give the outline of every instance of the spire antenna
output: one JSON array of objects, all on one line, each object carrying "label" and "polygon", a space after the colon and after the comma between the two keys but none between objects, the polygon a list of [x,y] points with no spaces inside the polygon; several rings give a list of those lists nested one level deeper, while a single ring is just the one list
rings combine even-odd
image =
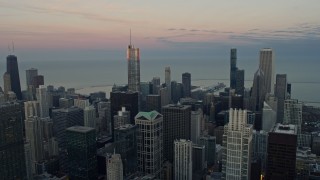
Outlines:
[{"label": "spire antenna", "polygon": [[131,45],[131,27],[130,29],[130,47]]}]

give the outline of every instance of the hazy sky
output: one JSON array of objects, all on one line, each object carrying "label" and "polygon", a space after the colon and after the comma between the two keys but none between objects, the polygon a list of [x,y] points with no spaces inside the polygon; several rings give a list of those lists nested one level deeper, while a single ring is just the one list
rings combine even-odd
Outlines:
[{"label": "hazy sky", "polygon": [[320,4],[319,0],[223,0],[163,0],[159,1],[151,0],[9,0],[0,0],[0,56],[3,60],[8,53],[8,45],[14,40],[16,52],[23,59],[61,58],[62,55],[71,59],[92,57],[98,59],[108,55],[121,58],[125,57],[124,52],[129,41],[129,29],[132,28],[132,40],[134,45],[141,48],[141,56],[192,57],[225,56],[231,47],[237,47],[244,56],[255,55],[260,48],[271,47],[281,56],[288,58],[295,57],[315,58],[320,51]]}]

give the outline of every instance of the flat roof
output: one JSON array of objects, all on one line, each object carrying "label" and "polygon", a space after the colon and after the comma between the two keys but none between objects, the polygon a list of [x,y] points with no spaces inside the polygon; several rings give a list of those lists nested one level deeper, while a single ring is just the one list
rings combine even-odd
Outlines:
[{"label": "flat roof", "polygon": [[297,133],[297,126],[292,124],[285,125],[278,123],[274,126],[274,127],[272,132],[284,134],[289,134],[296,135]]},{"label": "flat roof", "polygon": [[83,133],[89,132],[93,130],[94,130],[94,128],[82,126],[73,126],[66,129],[69,131],[71,131]]}]

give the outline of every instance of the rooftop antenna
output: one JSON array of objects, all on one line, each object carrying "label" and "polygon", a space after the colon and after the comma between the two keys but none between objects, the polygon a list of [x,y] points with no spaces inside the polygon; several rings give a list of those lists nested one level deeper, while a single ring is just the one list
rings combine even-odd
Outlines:
[{"label": "rooftop antenna", "polygon": [[130,29],[130,47],[131,45],[131,27]]},{"label": "rooftop antenna", "polygon": [[11,52],[10,45],[8,43],[8,50],[10,54]]},{"label": "rooftop antenna", "polygon": [[14,53],[14,42],[12,40],[12,53]]}]

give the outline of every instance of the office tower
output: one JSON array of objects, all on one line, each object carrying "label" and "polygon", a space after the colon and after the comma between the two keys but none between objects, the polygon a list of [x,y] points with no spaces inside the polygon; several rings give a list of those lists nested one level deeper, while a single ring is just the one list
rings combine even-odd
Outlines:
[{"label": "office tower", "polygon": [[68,174],[71,179],[97,179],[97,173],[96,169],[97,165],[96,152],[97,152],[96,147],[96,134],[95,129],[89,127],[79,126],[74,126],[66,129],[66,142],[68,162],[68,170],[69,170]]},{"label": "office tower", "polygon": [[31,146],[29,142],[25,142],[24,145],[25,160],[26,166],[26,177],[28,180],[32,180],[33,179],[32,166],[32,159],[31,150]]},{"label": "office tower", "polygon": [[46,87],[44,85],[40,85],[39,88],[36,89],[37,93],[37,101],[39,102],[40,106],[40,117],[43,118],[49,117],[49,112],[48,97],[48,93]]},{"label": "office tower", "polygon": [[199,142],[200,145],[204,145],[205,147],[205,158],[209,167],[215,164],[216,162],[215,151],[216,153],[216,137],[207,135],[208,136],[204,136],[200,137]]},{"label": "office tower", "polygon": [[259,160],[256,162],[261,162],[261,166],[264,173],[266,168],[267,154],[267,148],[268,132],[262,131],[264,130],[260,131],[253,130],[252,143],[252,149],[253,157],[252,155],[253,160]]},{"label": "office tower", "polygon": [[84,126],[94,128],[95,130],[97,121],[96,118],[97,120],[96,115],[96,109],[92,106],[88,106],[84,108]]},{"label": "office tower", "polygon": [[151,94],[150,93],[150,82],[141,82],[140,86],[141,100],[141,110],[146,110],[146,99],[147,95]]},{"label": "office tower", "polygon": [[123,166],[120,154],[116,154],[114,153],[111,157],[107,159],[107,180],[123,180]]},{"label": "office tower", "polygon": [[153,93],[151,94],[159,94],[160,84],[160,77],[153,77],[152,82],[152,91]]},{"label": "office tower", "polygon": [[106,102],[99,102],[98,104],[99,124],[99,133],[102,134],[111,135],[112,131],[111,130],[111,105],[110,101]]},{"label": "office tower", "polygon": [[263,103],[267,92],[266,91],[266,87],[264,83],[265,83],[265,77],[263,72],[262,69],[258,69],[254,76],[254,78],[252,90],[251,95],[251,106],[252,106],[250,110],[255,111],[253,112],[260,111],[261,111],[263,107]]},{"label": "office tower", "polygon": [[37,101],[26,101],[28,102],[24,102],[24,106],[25,118],[36,116],[40,117],[40,103]]},{"label": "office tower", "polygon": [[183,73],[182,76],[183,94],[183,97],[191,97],[191,74],[187,72],[185,73]]},{"label": "office tower", "polygon": [[130,124],[130,111],[126,111],[126,108],[124,107],[123,106],[120,112],[119,110],[117,115],[114,115],[114,129],[119,128],[119,127],[124,125],[126,124]]},{"label": "office tower", "polygon": [[174,164],[175,180],[192,180],[192,142],[189,140],[181,139],[179,140],[175,140],[174,143],[174,154],[175,152],[174,160]]},{"label": "office tower", "polygon": [[173,176],[173,167],[172,163],[171,163],[167,161],[166,160],[163,164],[163,174],[162,172],[163,176],[163,179],[168,180],[172,180]]},{"label": "office tower", "polygon": [[83,119],[84,121],[83,114],[83,110],[77,107],[73,107],[69,108],[61,109],[56,109],[52,110],[53,128],[54,134],[58,142],[59,150],[59,161],[62,171],[66,172],[67,170],[67,163],[66,144],[66,138],[67,140],[66,133],[66,129],[73,126],[83,126],[84,124]]},{"label": "office tower", "polygon": [[39,162],[43,160],[44,158],[44,154],[43,135],[43,124],[40,118],[36,116],[32,117],[26,117],[25,123],[25,127],[26,139],[30,142],[32,157],[32,161],[35,162]]},{"label": "office tower", "polygon": [[274,68],[275,64],[274,63],[274,54],[272,49],[268,48],[265,48],[260,50],[260,62],[259,67],[262,71],[264,74],[264,86],[265,84],[266,93],[269,93],[273,94],[274,90],[274,74],[275,70]]},{"label": "office tower", "polygon": [[251,164],[252,142],[252,132],[253,128],[251,124],[247,124],[247,111],[243,110],[229,109],[229,117],[230,119],[228,124],[224,126],[223,144],[224,150],[223,149],[222,167],[223,179],[229,180],[230,179],[250,179],[251,169]]},{"label": "office tower", "polygon": [[232,89],[236,89],[236,83],[237,79],[236,81],[237,75],[236,77],[237,65],[237,49],[234,48],[230,50],[230,88]]},{"label": "office tower", "polygon": [[15,55],[11,55],[7,56],[7,71],[10,75],[11,85],[11,89],[16,95],[18,100],[22,100],[21,86],[20,83],[19,72],[17,58]]},{"label": "office tower", "polygon": [[268,136],[267,159],[267,167],[265,179],[267,180],[280,179],[295,179],[296,159],[297,135],[297,127],[294,125],[284,125],[277,123],[271,133],[270,131]]},{"label": "office tower", "polygon": [[[131,45],[131,41],[130,39],[130,44],[127,49],[128,70],[128,90],[131,91],[135,92],[136,91],[140,92],[140,52],[139,48],[135,48],[133,47],[135,46]],[[131,40],[131,37],[130,38]]]},{"label": "office tower", "polygon": [[29,68],[31,69],[27,69],[26,72],[26,84],[28,89],[29,87],[34,85],[33,82],[33,78],[36,76],[38,76],[38,70],[35,68]]},{"label": "office tower", "polygon": [[3,76],[4,88],[4,94],[7,94],[10,90],[11,92],[11,81],[10,74],[7,72],[5,72]]},{"label": "office tower", "polygon": [[236,78],[235,76],[236,80],[235,91],[236,94],[244,96],[244,92],[245,86],[244,88],[245,75],[245,71],[243,70],[236,70]]},{"label": "office tower", "polygon": [[21,106],[17,103],[5,103],[0,105],[0,154],[1,154],[0,159],[0,174],[2,179],[23,179],[26,175],[25,151],[24,152],[23,130],[23,126],[21,116]]},{"label": "office tower", "polygon": [[[204,145],[199,145],[193,144],[192,147],[192,162],[193,172],[203,172],[203,171],[206,167],[207,163],[206,165],[205,150],[206,152],[205,147]],[[195,176],[195,173],[194,174]]]},{"label": "office tower", "polygon": [[[122,107],[125,107],[127,111],[130,111],[130,123],[133,124],[134,124],[134,117],[138,114],[139,110],[139,96],[138,92],[122,92],[116,91],[118,92],[112,92],[110,93],[111,109],[111,116],[113,119],[113,116],[117,114],[119,110],[121,110]],[[111,121],[112,131],[114,128],[114,121],[113,120]]]},{"label": "office tower", "polygon": [[277,97],[277,121],[278,123],[282,123],[283,122],[284,110],[284,102],[287,97],[287,75],[285,74],[277,74],[276,77],[275,93],[275,97]]},{"label": "office tower", "polygon": [[137,142],[136,138],[137,132],[137,125],[127,124],[125,125],[118,127],[120,128],[115,128],[115,139],[114,141],[116,145],[116,152],[120,154],[122,159],[124,160],[123,168],[124,170],[124,174],[127,175],[134,173],[136,169],[137,165]]},{"label": "office tower", "polygon": [[74,106],[74,100],[71,98],[59,98],[59,108],[69,108],[73,106]]},{"label": "office tower", "polygon": [[170,100],[168,98],[168,88],[166,87],[162,88],[159,89],[159,93],[161,100],[161,106],[165,106],[165,105],[169,104]]},{"label": "office tower", "polygon": [[156,176],[157,178],[161,178],[162,167],[163,159],[163,116],[154,110],[150,112],[140,112],[135,118],[135,123],[138,127],[137,139],[138,171],[142,173]]},{"label": "office tower", "polygon": [[161,99],[160,95],[155,95],[151,94],[153,95],[147,95],[146,100],[146,107],[147,111],[152,111],[154,110],[158,112],[161,112]]},{"label": "office tower", "polygon": [[167,160],[172,163],[174,162],[174,140],[179,139],[185,139],[190,140],[191,136],[191,107],[186,105],[177,105],[169,104],[169,105],[162,107],[163,119],[163,133],[164,155],[164,159]]},{"label": "office tower", "polygon": [[264,104],[262,111],[262,130],[263,130],[267,132],[268,132],[273,128],[276,123],[276,121],[277,117],[276,119],[277,114],[265,101]]},{"label": "office tower", "polygon": [[171,90],[171,71],[170,67],[165,67],[165,82],[168,92],[168,98],[170,104],[171,101],[171,95],[172,97]]},{"label": "office tower", "polygon": [[284,101],[284,117],[283,124],[292,124],[296,126],[297,130],[297,137],[298,145],[300,146],[302,142],[301,136],[302,116],[302,103],[295,99],[288,99]]},{"label": "office tower", "polygon": [[191,141],[195,144],[197,144],[200,137],[201,132],[200,131],[200,125],[202,118],[203,114],[201,109],[196,110],[198,111],[192,111],[191,114]]},{"label": "office tower", "polygon": [[78,107],[82,109],[86,109],[84,108],[90,106],[90,104],[89,99],[81,99],[77,98],[79,99],[74,99],[74,106]]},{"label": "office tower", "polygon": [[38,75],[33,77],[33,82],[32,80],[34,88],[39,88],[39,86],[44,85],[44,76],[42,75]]}]

